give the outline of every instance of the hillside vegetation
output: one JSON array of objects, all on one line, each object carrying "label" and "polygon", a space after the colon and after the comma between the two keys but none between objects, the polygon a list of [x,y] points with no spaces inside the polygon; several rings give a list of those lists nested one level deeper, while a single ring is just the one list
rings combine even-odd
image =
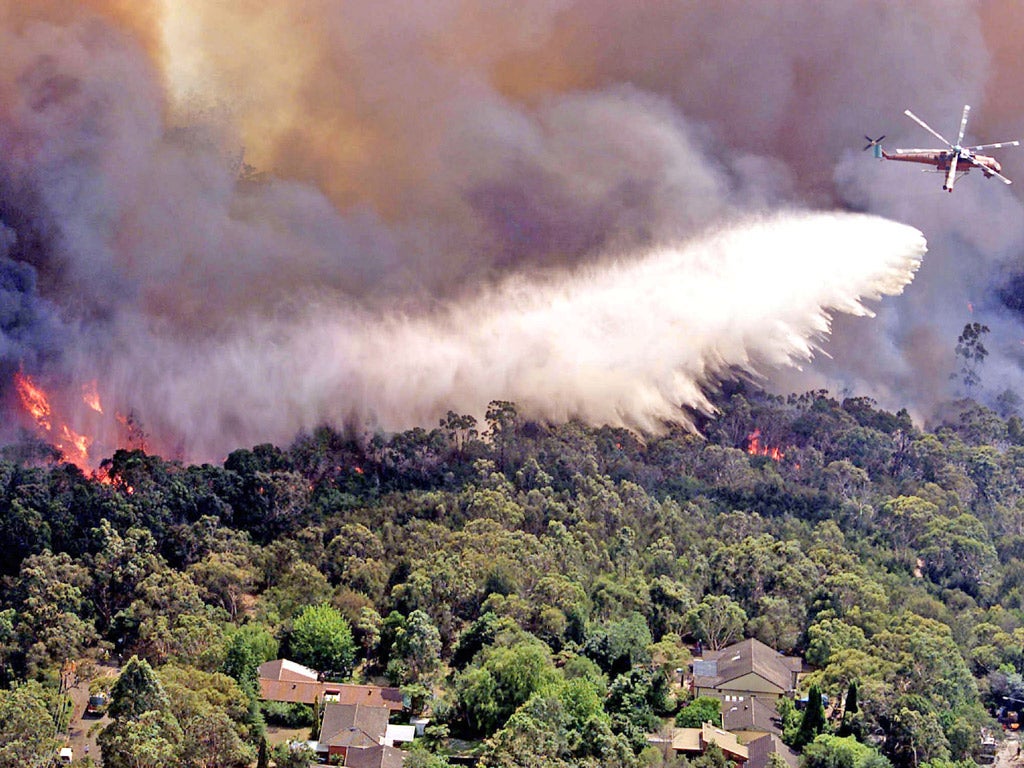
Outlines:
[{"label": "hillside vegetation", "polygon": [[821,391],[783,398],[736,390],[721,397],[721,414],[699,424],[704,438],[674,428],[661,435],[524,420],[511,402],[492,402],[485,424],[451,412],[434,430],[416,429],[391,436],[345,435],[324,427],[284,448],[268,445],[234,451],[221,465],[186,466],[138,451],[119,451],[106,464],[102,481],[25,446],[9,448],[0,466],[0,569],[4,575],[0,620],[0,711],[20,714],[0,720],[0,751],[0,766],[52,748],[60,672],[66,661],[139,658],[155,671],[156,682],[142,676],[136,687],[152,692],[154,717],[144,730],[110,729],[102,738],[106,764],[215,766],[255,763],[265,720],[290,716],[256,702],[254,665],[282,655],[344,679],[392,681],[433,721],[407,765],[442,765],[456,738],[475,743],[485,765],[627,765],[660,762],[644,739],[688,702],[676,684],[696,641],[714,649],[747,635],[805,660],[813,670],[806,681],[839,703],[856,682],[860,706],[845,730],[898,767],[969,760],[998,707],[1024,705],[1024,431],[1018,416],[994,412],[968,399],[950,404],[929,432],[861,397],[840,401]]}]

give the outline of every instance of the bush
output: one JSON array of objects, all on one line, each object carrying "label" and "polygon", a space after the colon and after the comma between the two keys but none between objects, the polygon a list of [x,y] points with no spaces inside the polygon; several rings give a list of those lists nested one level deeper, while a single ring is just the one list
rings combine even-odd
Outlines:
[{"label": "bush", "polygon": [[267,723],[289,728],[312,727],[314,718],[312,705],[297,703],[266,701],[262,701],[259,706]]}]

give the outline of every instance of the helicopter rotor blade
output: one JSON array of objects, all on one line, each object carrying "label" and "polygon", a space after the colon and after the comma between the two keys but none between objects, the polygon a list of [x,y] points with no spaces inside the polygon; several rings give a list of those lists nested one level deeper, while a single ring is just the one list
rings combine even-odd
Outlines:
[{"label": "helicopter rotor blade", "polygon": [[907,108],[904,113],[927,131],[940,140],[949,147],[952,147],[949,141],[918,117]]},{"label": "helicopter rotor blade", "polygon": [[973,152],[991,148],[996,148],[1020,146],[1021,142],[1019,141],[1009,141],[1007,142],[990,143],[981,145],[973,146],[966,148]]},{"label": "helicopter rotor blade", "polygon": [[1013,183],[1012,181],[998,172],[982,164],[972,157],[968,157],[967,159],[976,167],[980,168],[986,175],[990,175],[996,177],[1005,184],[1009,185]]},{"label": "helicopter rotor blade", "polygon": [[954,153],[950,160],[950,166],[943,189],[952,192],[956,177],[959,157],[960,157],[958,153]]},{"label": "helicopter rotor blade", "polygon": [[969,105],[964,105],[961,122],[956,146],[961,146],[965,132],[965,130],[970,110],[971,109]]}]

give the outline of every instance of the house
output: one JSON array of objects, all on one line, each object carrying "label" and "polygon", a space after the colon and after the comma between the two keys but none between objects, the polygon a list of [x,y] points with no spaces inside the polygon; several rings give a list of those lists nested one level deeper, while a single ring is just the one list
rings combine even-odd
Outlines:
[{"label": "house", "polygon": [[745,701],[754,697],[777,699],[785,695],[792,695],[797,685],[797,677],[802,668],[802,659],[784,656],[756,639],[747,639],[717,651],[706,651],[702,658],[692,661],[692,687],[696,696],[711,696],[721,699],[724,703]]},{"label": "house", "polygon": [[384,745],[390,711],[387,707],[358,704],[344,704],[336,702],[327,702],[324,707],[324,711],[316,752],[320,755],[326,755],[329,759],[336,756],[341,758],[343,764],[347,764],[349,751],[366,749]]},{"label": "house", "polygon": [[722,703],[722,724],[724,729],[736,735],[741,744],[749,744],[753,741],[769,734],[781,736],[782,730],[775,700],[769,698],[753,696],[740,701]]},{"label": "house", "polygon": [[318,682],[320,678],[318,671],[287,659],[278,659],[265,662],[258,667],[258,675],[262,679],[291,682]]},{"label": "house", "polygon": [[380,745],[371,747],[350,749],[345,759],[344,764],[346,768],[399,768],[403,765],[406,753],[396,748],[385,745]]},{"label": "house", "polygon": [[718,746],[729,760],[738,764],[745,763],[749,755],[748,748],[740,743],[735,735],[705,722],[700,728],[675,728],[672,733],[671,748],[676,752],[691,756],[702,755],[711,744]]},{"label": "house", "polygon": [[401,711],[404,707],[403,696],[398,688],[337,683],[321,680],[317,671],[286,659],[280,659],[266,662],[258,667],[261,699],[272,701],[312,704],[318,701],[386,707],[392,711]]},{"label": "house", "polygon": [[749,758],[745,768],[769,768],[771,754],[777,754],[784,760],[788,768],[798,768],[800,761],[800,755],[782,742],[780,737],[775,734],[767,734],[752,741],[747,745]]}]

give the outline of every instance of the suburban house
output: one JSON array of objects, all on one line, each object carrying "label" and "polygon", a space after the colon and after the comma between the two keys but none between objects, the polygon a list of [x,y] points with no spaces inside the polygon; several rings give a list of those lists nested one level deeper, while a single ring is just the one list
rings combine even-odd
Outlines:
[{"label": "suburban house", "polygon": [[[352,760],[393,760],[392,750],[396,742],[411,742],[415,734],[415,727],[411,725],[394,725],[389,723],[391,710],[384,706],[342,703],[328,701],[325,705],[316,750],[317,754],[329,758],[340,757],[343,765],[353,765]],[[387,750],[375,749],[386,746]]]},{"label": "suburban house", "polygon": [[729,761],[739,764],[746,763],[749,757],[748,747],[740,744],[735,735],[705,722],[700,728],[674,728],[672,732],[671,749],[688,756],[698,756],[703,754],[712,743],[719,747]]},{"label": "suburban house", "polygon": [[287,659],[278,659],[263,663],[258,668],[259,677],[285,682],[319,682],[319,673],[315,670]]},{"label": "suburban house", "polygon": [[735,734],[741,744],[748,744],[767,735],[781,736],[781,725],[775,701],[771,698],[753,696],[740,701],[722,703],[722,724],[724,729]]},{"label": "suburban house", "polygon": [[352,750],[348,753],[344,763],[345,768],[402,768],[406,753],[394,747],[383,745],[379,746]]},{"label": "suburban house", "polygon": [[768,768],[771,754],[777,754],[783,759],[789,768],[798,768],[800,761],[800,755],[782,742],[780,737],[775,734],[767,734],[747,744],[749,759],[744,768]]},{"label": "suburban house", "polygon": [[330,757],[340,756],[344,765],[349,751],[381,746],[388,726],[389,710],[383,707],[331,703],[325,706],[317,748],[318,754],[325,754]]},{"label": "suburban house", "polygon": [[756,639],[747,639],[717,651],[705,651],[702,658],[693,660],[691,686],[696,696],[712,696],[723,700],[723,711],[728,708],[726,704],[732,702],[742,702],[754,698],[777,699],[785,695],[792,695],[796,689],[798,675],[802,668],[802,659],[784,656]]},{"label": "suburban house", "polygon": [[391,711],[401,711],[404,707],[403,696],[398,688],[338,683],[320,680],[319,672],[286,659],[265,662],[258,668],[261,699],[272,701],[312,704],[318,701],[384,707]]}]

